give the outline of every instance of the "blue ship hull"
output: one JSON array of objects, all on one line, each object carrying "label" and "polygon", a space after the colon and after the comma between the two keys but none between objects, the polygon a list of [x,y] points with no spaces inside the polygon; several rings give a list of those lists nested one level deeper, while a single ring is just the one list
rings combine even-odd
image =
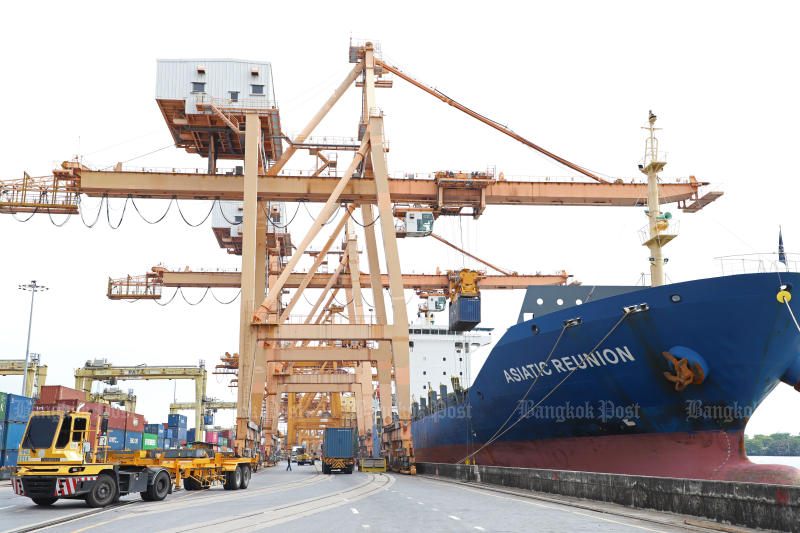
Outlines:
[{"label": "blue ship hull", "polygon": [[[474,382],[461,400],[411,422],[416,461],[449,462],[474,461],[480,464],[563,469],[693,478],[800,483],[800,472],[789,467],[754,465],[744,455],[743,430],[751,414],[781,380],[796,386],[800,367],[800,335],[786,306],[775,298],[782,284],[800,288],[800,273],[772,273],[713,278],[650,288],[586,303],[513,325],[494,348]],[[664,376],[676,370],[664,353],[686,358],[702,381],[680,390]],[[646,303],[639,311],[624,313],[624,308]]]}]

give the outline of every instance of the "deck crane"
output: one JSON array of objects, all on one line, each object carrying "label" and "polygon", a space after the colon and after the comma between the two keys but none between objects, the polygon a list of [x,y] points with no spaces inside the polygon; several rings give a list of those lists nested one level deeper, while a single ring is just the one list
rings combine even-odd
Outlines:
[{"label": "deck crane", "polygon": [[[39,355],[33,354],[28,369],[28,374],[26,382],[26,389],[24,394],[29,397],[33,396],[34,388],[35,383],[38,395],[42,387],[45,386],[47,375],[47,365],[41,365]],[[4,359],[0,361],[0,375],[23,375],[25,371],[25,359]]]},{"label": "deck crane", "polygon": [[[65,162],[53,175],[32,181],[28,176],[0,183],[0,213],[78,213],[78,194],[104,198],[151,198],[229,200],[243,201],[241,238],[242,270],[238,280],[241,286],[237,436],[237,447],[243,451],[254,447],[277,408],[276,397],[285,392],[339,391],[353,384],[312,381],[279,383],[274,379],[276,364],[311,356],[310,350],[325,350],[326,359],[376,364],[387,438],[383,448],[391,463],[408,466],[414,457],[410,439],[410,399],[408,393],[408,338],[404,288],[393,220],[393,204],[403,203],[428,208],[437,216],[452,215],[480,216],[488,205],[644,206],[647,184],[604,179],[549,152],[486,118],[483,122],[588,177],[594,181],[564,180],[510,181],[492,174],[445,172],[394,180],[388,175],[382,113],[374,89],[388,86],[383,76],[389,72],[480,120],[474,112],[403,74],[377,57],[373,43],[350,43],[350,60],[354,67],[304,129],[284,147],[274,139],[280,138],[276,107],[259,109],[232,102],[195,99],[202,112],[195,116],[180,116],[181,101],[168,109],[159,103],[171,130],[187,150],[209,157],[208,171],[156,171],[125,169],[121,164],[109,171],[92,170],[78,162]],[[282,296],[291,278],[299,274],[298,293],[310,286],[316,267],[304,273],[295,272],[298,261],[334,211],[344,203],[348,215],[359,208],[362,216],[369,269],[369,283],[362,283],[359,268],[350,268],[350,292],[360,295],[362,289],[373,290],[376,319],[367,321],[358,305],[349,311],[348,323],[319,324],[309,317],[299,323],[289,319],[294,303],[284,304]],[[346,148],[354,154],[350,164],[338,163],[328,176],[286,172],[283,168],[296,151],[325,148],[309,141],[311,133],[353,83],[363,91],[357,141]],[[266,204],[270,202],[304,201],[325,203],[316,221],[293,252],[265,242],[261,237],[267,225]],[[714,191],[701,196],[702,183],[691,176],[658,186],[658,203],[676,203],[687,212],[695,212],[722,195]],[[216,172],[217,141],[227,157],[244,160],[244,171],[225,174]],[[383,295],[384,279],[380,273],[376,229],[382,237],[390,296],[391,314]],[[398,401],[399,421],[390,419],[391,408],[392,368]],[[345,254],[343,258],[355,263],[358,254]],[[269,399],[262,417],[265,389]],[[206,133],[187,131],[201,126]]]},{"label": "deck crane", "polygon": [[195,387],[195,428],[202,428],[202,402],[206,394],[207,374],[204,362],[200,361],[199,366],[151,366],[147,365],[131,366],[118,366],[110,364],[105,359],[86,361],[84,366],[75,370],[75,388],[91,394],[92,385],[93,381],[100,381],[110,385],[115,385],[118,381],[127,380],[168,380],[185,379],[194,381]]}]

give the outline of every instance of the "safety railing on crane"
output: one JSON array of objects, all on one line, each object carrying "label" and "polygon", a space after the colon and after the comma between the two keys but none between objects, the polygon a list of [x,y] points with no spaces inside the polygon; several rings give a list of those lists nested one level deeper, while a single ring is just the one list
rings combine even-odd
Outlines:
[{"label": "safety railing on crane", "polygon": [[25,173],[22,179],[0,181],[0,213],[23,213],[48,212],[52,214],[77,214],[79,201],[77,189],[78,188],[77,179],[70,170],[56,170],[53,175],[33,177]]},{"label": "safety railing on crane", "polygon": [[149,273],[139,276],[129,276],[119,279],[115,279],[109,278],[107,295],[109,299],[160,299],[162,294],[163,284],[163,279],[156,273]]}]

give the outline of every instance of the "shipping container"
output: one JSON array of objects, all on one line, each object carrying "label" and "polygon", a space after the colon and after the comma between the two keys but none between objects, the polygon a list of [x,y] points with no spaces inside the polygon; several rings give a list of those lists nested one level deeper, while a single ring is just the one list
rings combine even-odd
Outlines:
[{"label": "shipping container", "polygon": [[6,415],[5,417],[6,410],[7,398],[7,394],[4,392],[0,392],[0,422],[2,422],[6,420]]},{"label": "shipping container", "polygon": [[144,427],[144,432],[154,434],[161,438],[164,438],[166,429],[160,424],[146,424]]},{"label": "shipping container", "polygon": [[455,301],[450,303],[449,314],[449,329],[456,331],[467,331],[471,330],[481,322],[481,304],[480,297],[457,297]]},{"label": "shipping container", "polygon": [[167,438],[166,437],[163,441],[163,448],[165,449],[169,449],[173,447],[171,439]]},{"label": "shipping container", "polygon": [[227,439],[233,438],[233,430],[229,429],[219,431],[219,435]]},{"label": "shipping container", "polygon": [[180,428],[187,429],[187,418],[185,415],[177,414],[168,414],[168,427],[173,428]]},{"label": "shipping container", "polygon": [[4,447],[7,422],[0,422],[0,450]]},{"label": "shipping container", "polygon": [[40,394],[39,401],[42,403],[57,403],[63,400],[77,400],[81,402],[86,402],[86,392],[62,386],[48,385],[40,387]]},{"label": "shipping container", "polygon": [[125,431],[131,431],[141,433],[144,431],[145,423],[146,422],[143,415],[133,413],[125,412],[126,420]]},{"label": "shipping container", "polygon": [[108,446],[113,450],[121,450],[125,448],[125,434],[124,430],[113,428],[109,428],[107,433],[108,441]]},{"label": "shipping container", "polygon": [[323,443],[323,456],[333,458],[351,458],[355,457],[357,434],[355,428],[345,427],[343,428],[325,428]]},{"label": "shipping container", "polygon": [[27,397],[8,393],[7,397],[5,417],[5,421],[16,422],[27,422],[33,407],[34,399]]},{"label": "shipping container", "polygon": [[158,438],[156,434],[144,433],[142,435],[142,449],[146,449],[145,450],[158,448]]},{"label": "shipping container", "polygon": [[2,453],[2,467],[7,468],[16,467],[17,465],[18,449],[12,450],[4,450]]},{"label": "shipping container", "polygon": [[204,418],[204,425],[208,426],[209,425],[213,425],[213,421],[214,419],[213,415],[204,415],[203,420]]},{"label": "shipping container", "polygon": [[4,441],[2,447],[3,449],[10,450],[18,449],[23,438],[27,422],[23,423],[19,422],[6,422]]},{"label": "shipping container", "polygon": [[157,440],[157,448],[160,449],[164,449],[166,448],[165,443],[165,439],[159,437]]},{"label": "shipping container", "polygon": [[142,432],[129,432],[125,431],[125,449],[132,450],[138,450],[142,449]]},{"label": "shipping container", "polygon": [[207,431],[205,435],[205,442],[211,444],[217,444],[218,440],[218,436],[217,432],[211,431]]}]

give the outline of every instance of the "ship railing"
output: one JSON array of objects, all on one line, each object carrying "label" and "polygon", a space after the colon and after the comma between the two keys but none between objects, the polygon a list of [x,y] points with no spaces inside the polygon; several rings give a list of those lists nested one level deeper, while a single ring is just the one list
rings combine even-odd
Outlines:
[{"label": "ship railing", "polygon": [[778,252],[742,254],[717,257],[714,259],[719,262],[721,275],[725,276],[742,274],[761,273],[800,272],[800,254],[794,253],[785,253],[785,262],[779,260]]}]

